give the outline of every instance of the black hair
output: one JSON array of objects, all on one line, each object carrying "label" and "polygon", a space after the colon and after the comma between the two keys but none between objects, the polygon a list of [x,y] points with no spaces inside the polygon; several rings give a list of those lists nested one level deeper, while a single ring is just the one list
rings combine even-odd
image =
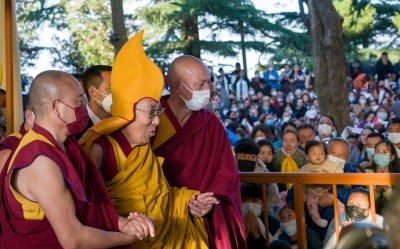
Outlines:
[{"label": "black hair", "polygon": [[279,212],[279,216],[280,216],[282,211],[286,208],[288,208],[294,211],[295,213],[295,209],[294,205],[290,204],[286,204],[280,208]]},{"label": "black hair", "polygon": [[297,130],[298,132],[303,129],[311,129],[315,135],[316,131],[315,128],[312,124],[308,123],[305,123],[301,124],[298,128],[297,126]]},{"label": "black hair", "polygon": [[84,89],[87,95],[87,98],[90,99],[89,93],[88,92],[88,87],[93,86],[97,89],[103,80],[102,76],[101,75],[102,72],[109,72],[113,71],[111,66],[103,65],[95,65],[90,67],[85,70],[82,76],[82,81]]},{"label": "black hair", "polygon": [[388,125],[386,126],[388,127],[392,124],[400,124],[400,118],[396,117],[390,120]]},{"label": "black hair", "polygon": [[263,139],[257,142],[257,143],[259,147],[260,148],[264,146],[269,146],[271,148],[272,154],[275,154],[275,150],[273,145],[270,141],[266,139]]},{"label": "black hair", "polygon": [[322,147],[324,149],[325,155],[329,154],[327,153],[327,149],[325,145],[326,144],[320,141],[312,140],[313,141],[308,141],[305,145],[305,154],[308,155],[309,150],[313,147],[318,146]]},{"label": "black hair", "polygon": [[385,138],[383,135],[383,134],[376,132],[372,132],[374,133],[370,133],[367,137],[366,140],[368,140],[370,138],[374,138],[378,137],[382,139],[380,140],[384,140]]},{"label": "black hair", "polygon": [[[392,161],[390,161],[389,168],[389,173],[400,173],[400,160],[397,154],[397,152],[396,148],[393,143],[386,139],[384,139],[376,144],[375,146],[375,150],[381,144],[386,144],[387,148],[389,148],[391,156],[394,156],[394,160]],[[371,167],[376,173],[377,166],[375,162],[373,161]]]},{"label": "black hair", "polygon": [[[236,156],[240,153],[249,154],[257,156],[259,152],[259,150],[258,146],[252,139],[248,138],[243,138],[245,139],[240,139],[237,143],[234,149]],[[255,168],[256,164],[256,161],[247,160],[239,159],[241,160],[237,160],[239,171],[244,172],[253,172]]]},{"label": "black hair", "polygon": [[254,183],[243,183],[240,185],[241,197],[242,199],[247,198],[255,198],[262,199],[262,189],[260,184]]},{"label": "black hair", "polygon": [[273,241],[269,244],[268,249],[291,249],[291,246],[287,241],[278,239]]},{"label": "black hair", "polygon": [[290,122],[284,122],[286,123],[282,124],[281,129],[282,131],[286,131],[284,130],[289,126],[295,127],[294,128],[296,131],[297,127],[294,122],[288,121]]},{"label": "black hair", "polygon": [[337,126],[335,124],[335,122],[332,116],[326,114],[322,114],[319,118],[317,124],[319,124],[320,120],[324,117],[325,117],[329,118],[332,122],[333,126]]},{"label": "black hair", "polygon": [[253,129],[250,136],[253,140],[257,131],[260,131],[264,133],[266,137],[266,139],[271,140],[273,135],[273,134],[270,127],[265,124],[258,124],[260,125],[256,125]]}]

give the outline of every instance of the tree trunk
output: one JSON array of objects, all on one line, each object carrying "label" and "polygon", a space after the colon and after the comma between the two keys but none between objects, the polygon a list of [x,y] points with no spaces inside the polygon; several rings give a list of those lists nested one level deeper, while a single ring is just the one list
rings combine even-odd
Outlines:
[{"label": "tree trunk", "polygon": [[310,28],[312,40],[314,60],[314,64],[315,82],[319,103],[321,113],[331,115],[334,119],[339,131],[342,131],[344,127],[350,124],[348,97],[348,91],[345,72],[345,64],[343,48],[343,41],[342,26],[343,18],[338,14],[333,5],[332,0],[308,0],[308,4],[310,16]]},{"label": "tree trunk", "polygon": [[110,41],[114,48],[115,55],[116,55],[128,39],[125,24],[123,6],[123,0],[110,0],[111,4],[112,20],[113,28],[113,32],[110,36]]},{"label": "tree trunk", "polygon": [[243,21],[239,21],[239,25],[241,40],[242,60],[243,58],[243,68],[245,72],[246,75],[248,75],[247,66],[246,52],[245,39],[244,29],[244,25]]},{"label": "tree trunk", "polygon": [[188,18],[183,21],[183,27],[184,25],[183,32],[183,38],[186,44],[186,45],[183,52],[186,54],[194,56],[200,59],[201,57],[200,53],[199,36],[198,23],[197,18]]}]

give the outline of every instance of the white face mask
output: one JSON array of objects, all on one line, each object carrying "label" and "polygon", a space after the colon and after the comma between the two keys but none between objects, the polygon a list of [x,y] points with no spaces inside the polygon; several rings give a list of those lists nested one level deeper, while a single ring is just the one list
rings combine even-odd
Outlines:
[{"label": "white face mask", "polygon": [[319,135],[327,136],[331,135],[332,131],[332,126],[331,126],[327,124],[322,124],[318,125],[318,131]]},{"label": "white face mask", "polygon": [[249,211],[252,211],[255,215],[256,217],[260,217],[261,215],[261,205],[255,203],[249,202],[244,202],[246,203],[242,203],[242,210],[243,214],[245,214]]},{"label": "white face mask", "polygon": [[384,121],[388,120],[387,119],[388,115],[386,112],[378,112],[377,115],[378,118]]},{"label": "white face mask", "polygon": [[187,107],[189,109],[193,111],[197,111],[203,109],[209,103],[210,95],[210,91],[209,89],[207,90],[193,91],[188,88],[185,84],[181,82],[183,86],[185,86],[187,90],[191,92],[192,94],[192,99],[190,100],[185,100],[180,94],[180,97],[184,100]]},{"label": "white face mask", "polygon": [[337,137],[337,131],[332,131],[332,133],[331,133],[333,137]]},{"label": "white face mask", "polygon": [[263,136],[258,136],[260,137],[254,137],[254,142],[258,143],[258,141],[265,139],[267,138]]},{"label": "white face mask", "polygon": [[327,158],[327,160],[337,164],[342,168],[340,169],[344,169],[346,162],[346,161],[340,158],[330,155],[328,155]]},{"label": "white face mask", "polygon": [[255,95],[255,91],[254,90],[250,90],[249,92],[249,96],[250,94],[251,96]]},{"label": "white face mask", "polygon": [[106,98],[103,99],[103,101],[100,101],[93,97],[94,100],[103,106],[103,108],[107,113],[111,113],[110,109],[111,103],[112,105],[112,100],[111,93],[107,95],[103,93],[95,88],[94,89],[95,91],[99,93]]},{"label": "white face mask", "polygon": [[288,236],[292,236],[296,234],[297,233],[297,229],[296,220],[295,220],[288,222],[284,223],[280,223],[280,227]]},{"label": "white face mask", "polygon": [[371,108],[374,113],[379,107],[378,105],[377,105],[373,106]]},{"label": "white face mask", "polygon": [[283,122],[289,122],[291,118],[292,117],[283,117]]},{"label": "white face mask", "polygon": [[102,102],[103,107],[104,109],[107,113],[111,113],[111,109],[110,109],[113,102],[112,101],[112,97],[111,93],[105,97]]},{"label": "white face mask", "polygon": [[387,136],[388,140],[392,142],[394,144],[399,144],[400,142],[400,133],[388,133]]}]

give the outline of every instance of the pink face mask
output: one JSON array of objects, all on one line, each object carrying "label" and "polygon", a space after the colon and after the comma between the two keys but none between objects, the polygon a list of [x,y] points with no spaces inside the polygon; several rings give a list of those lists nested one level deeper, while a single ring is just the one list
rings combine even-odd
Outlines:
[{"label": "pink face mask", "polygon": [[63,122],[67,124],[67,129],[70,135],[73,136],[77,135],[85,129],[88,123],[89,119],[89,117],[87,109],[85,105],[82,105],[78,107],[74,108],[59,100],[62,103],[68,107],[74,110],[76,119],[74,122],[70,123],[65,122],[63,119],[59,117]]}]

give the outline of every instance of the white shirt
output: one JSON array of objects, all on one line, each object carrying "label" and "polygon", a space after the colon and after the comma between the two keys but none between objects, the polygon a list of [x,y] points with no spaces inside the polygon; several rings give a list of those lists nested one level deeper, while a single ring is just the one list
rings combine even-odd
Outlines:
[{"label": "white shirt", "polygon": [[93,123],[94,124],[95,124],[101,121],[102,120],[98,117],[96,115],[90,108],[89,105],[86,105],[88,112],[90,118]]}]

